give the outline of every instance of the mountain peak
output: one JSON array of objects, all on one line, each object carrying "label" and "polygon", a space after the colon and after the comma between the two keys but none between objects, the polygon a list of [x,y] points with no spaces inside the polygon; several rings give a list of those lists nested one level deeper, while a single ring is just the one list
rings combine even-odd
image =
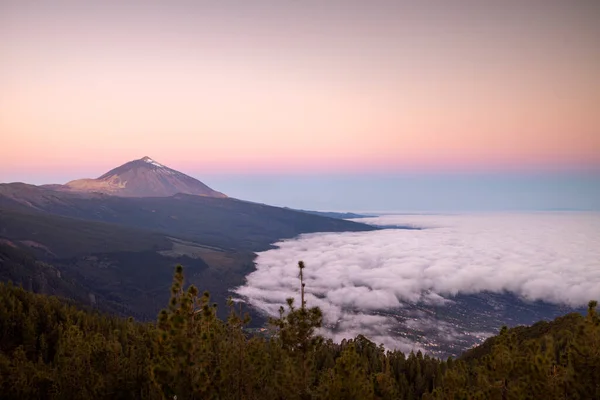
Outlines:
[{"label": "mountain peak", "polygon": [[143,156],[139,161],[142,161],[147,163],[150,164],[154,165],[158,167],[163,167],[165,166],[157,162],[151,158],[147,156]]},{"label": "mountain peak", "polygon": [[228,197],[223,194],[212,189],[200,181],[194,178],[159,163],[148,156],[131,161],[109,171],[96,179],[81,179],[69,182],[61,187],[62,190],[81,192],[96,192],[125,197],[168,197],[180,193],[210,197]]}]

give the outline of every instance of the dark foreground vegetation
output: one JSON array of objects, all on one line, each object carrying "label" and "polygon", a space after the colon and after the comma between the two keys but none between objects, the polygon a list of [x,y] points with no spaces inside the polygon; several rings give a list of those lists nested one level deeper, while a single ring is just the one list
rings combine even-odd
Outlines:
[{"label": "dark foreground vegetation", "polygon": [[314,334],[321,323],[321,311],[316,308],[308,308],[303,301],[296,307],[291,299],[279,318],[271,321],[273,331],[265,336],[249,336],[243,328],[247,321],[232,302],[230,316],[225,320],[219,319],[207,293],[200,294],[194,286],[184,288],[182,267],[177,267],[171,291],[171,300],[155,324],[146,324],[79,309],[57,298],[28,292],[11,284],[0,284],[0,398],[5,399],[161,399],[165,398],[190,399],[586,399],[600,399],[600,319],[596,313],[596,302],[590,302],[587,316],[570,314],[550,322],[540,322],[531,327],[503,328],[499,334],[456,360],[442,361],[417,352],[408,354],[386,351],[362,336],[336,344]]}]

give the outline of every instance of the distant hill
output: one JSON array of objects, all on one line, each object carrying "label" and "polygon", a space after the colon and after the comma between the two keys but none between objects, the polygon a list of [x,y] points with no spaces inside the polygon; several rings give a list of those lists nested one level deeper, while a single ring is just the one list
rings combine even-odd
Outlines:
[{"label": "distant hill", "polygon": [[125,197],[168,197],[180,193],[203,196],[223,198],[228,196],[214,190],[198,180],[180,172],[172,169],[155,161],[148,156],[137,160],[133,160],[113,169],[96,179],[82,179],[71,181],[64,185],[49,185],[48,188],[55,190],[61,190],[79,192],[96,192]]},{"label": "distant hill", "polygon": [[[508,332],[513,333],[519,346],[522,346],[528,342],[540,340],[546,336],[550,336],[558,338],[566,332],[570,332],[583,321],[583,317],[582,313],[569,313],[549,321],[540,321],[530,326],[520,325],[509,329]],[[487,339],[481,344],[473,348],[466,351],[460,356],[460,360],[470,362],[474,360],[480,360],[489,355],[492,351],[494,346],[498,344],[499,337],[496,335]]]},{"label": "distant hill", "polygon": [[341,219],[348,219],[365,218],[372,217],[372,215],[367,215],[359,214],[348,212],[330,212],[322,211],[300,210],[295,210],[301,212],[327,217]]}]

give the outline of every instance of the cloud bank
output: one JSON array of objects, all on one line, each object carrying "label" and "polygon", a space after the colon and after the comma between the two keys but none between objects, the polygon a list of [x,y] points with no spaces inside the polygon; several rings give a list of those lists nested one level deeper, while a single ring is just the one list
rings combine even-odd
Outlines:
[{"label": "cloud bank", "polygon": [[379,343],[404,350],[417,347],[412,341],[390,334],[396,328],[388,313],[417,303],[442,306],[456,295],[486,292],[510,292],[526,300],[538,300],[572,306],[583,306],[591,299],[600,299],[600,213],[538,213],[532,214],[458,215],[393,215],[364,219],[359,221],[381,226],[406,225],[425,228],[421,230],[386,229],[374,232],[309,234],[274,244],[278,248],[258,254],[256,271],[248,276],[246,285],[236,291],[254,306],[274,316],[287,297],[298,297],[299,288],[297,262],[302,259],[307,265],[305,272],[308,305],[321,307],[324,312],[325,322],[332,329],[327,333],[337,339],[363,333]]}]

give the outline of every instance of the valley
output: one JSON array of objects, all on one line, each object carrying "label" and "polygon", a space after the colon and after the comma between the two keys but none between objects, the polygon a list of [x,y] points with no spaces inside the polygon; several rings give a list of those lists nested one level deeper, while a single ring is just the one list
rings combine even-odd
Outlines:
[{"label": "valley", "polygon": [[[369,231],[377,228],[359,223],[234,199],[219,195],[214,197],[185,194],[157,197],[123,197],[104,193],[58,189],[56,185],[42,187],[19,183],[0,184],[0,238],[9,252],[3,255],[4,263],[19,257],[29,257],[31,265],[51,265],[85,294],[73,295],[67,290],[59,291],[61,295],[77,299],[100,309],[143,320],[154,319],[167,300],[173,268],[178,264],[186,265],[190,282],[209,292],[222,309],[233,288],[242,285],[247,274],[254,270],[255,253],[269,249],[272,243],[301,234],[316,232]],[[142,159],[114,169],[126,175],[133,167],[138,175],[137,186],[142,187],[152,174],[163,174],[164,165],[159,167]],[[264,316],[253,311],[254,323],[258,326],[264,322]],[[16,283],[28,283],[17,276]],[[145,174],[140,174],[140,168],[145,168]]]}]

